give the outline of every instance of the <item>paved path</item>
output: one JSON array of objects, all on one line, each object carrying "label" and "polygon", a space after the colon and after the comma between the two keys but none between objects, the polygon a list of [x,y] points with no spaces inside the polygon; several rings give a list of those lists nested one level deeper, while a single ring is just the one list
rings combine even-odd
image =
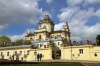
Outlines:
[{"label": "paved path", "polygon": [[78,60],[64,60],[60,59],[56,59],[54,60],[48,60],[36,61],[28,61],[31,62],[75,62],[88,63],[100,63],[100,61],[90,61]]},{"label": "paved path", "polygon": [[86,66],[100,66],[100,61],[92,61],[80,60],[64,60],[60,59],[56,59],[54,60],[48,60],[36,61],[28,61],[31,62],[79,62]]}]

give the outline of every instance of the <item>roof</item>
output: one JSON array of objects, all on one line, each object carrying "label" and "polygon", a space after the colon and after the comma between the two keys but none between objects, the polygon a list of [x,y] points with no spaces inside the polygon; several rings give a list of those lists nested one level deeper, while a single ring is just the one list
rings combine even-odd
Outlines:
[{"label": "roof", "polygon": [[65,32],[70,33],[70,32],[59,30],[57,31],[50,32],[52,33],[50,34],[56,33],[60,33]]},{"label": "roof", "polygon": [[0,50],[7,49],[12,49],[23,48],[28,48],[32,46],[30,45],[22,45],[20,46],[10,46],[4,47],[0,47]]}]

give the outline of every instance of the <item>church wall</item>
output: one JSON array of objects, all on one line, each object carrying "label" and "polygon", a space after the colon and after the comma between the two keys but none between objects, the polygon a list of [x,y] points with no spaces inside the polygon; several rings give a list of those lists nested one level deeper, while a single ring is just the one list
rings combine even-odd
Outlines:
[{"label": "church wall", "polygon": [[[26,54],[29,49],[30,51],[30,48],[25,48],[19,49],[21,48],[18,49],[13,49],[15,48],[11,49],[8,49],[0,50],[0,55],[2,51],[4,55],[4,59],[10,59],[10,55],[11,57],[14,53],[15,55],[15,51],[18,51],[16,52],[20,54],[20,51],[22,51],[22,53],[19,57],[19,59],[20,61],[22,56],[24,60],[25,59],[24,56],[25,52]],[[9,56],[7,56],[7,52],[9,52]],[[14,57],[14,61],[16,58],[17,57]],[[0,57],[1,59],[1,55]]]},{"label": "church wall", "polygon": [[[60,47],[62,48],[61,51],[61,55],[62,53],[61,59],[65,59],[74,60],[87,60],[96,61],[100,61],[99,57],[100,59],[100,50],[99,49],[100,47],[97,46],[93,46],[89,45],[91,46],[87,45],[83,45],[81,46],[72,46],[72,47],[71,49],[71,46],[67,47]],[[83,53],[78,50],[83,49]],[[94,56],[96,52],[97,56]],[[72,53],[71,51],[72,50]]]},{"label": "church wall", "polygon": [[36,41],[37,40],[39,39],[39,36],[41,36],[41,39],[46,39],[46,35],[43,33],[39,33],[34,36]]},{"label": "church wall", "polygon": [[[100,46],[93,46],[90,48],[91,60],[100,61]],[[94,56],[96,52],[97,56]]]},{"label": "church wall", "polygon": [[45,25],[46,27],[48,32],[51,32],[53,30],[51,29],[55,27],[51,24],[49,23],[45,23],[41,24],[41,26],[42,30]]},{"label": "church wall", "polygon": [[53,37],[57,36],[61,36],[61,33],[57,32],[59,33],[53,33],[49,35]]},{"label": "church wall", "polygon": [[52,49],[48,48],[44,48],[40,49],[35,49],[37,50],[34,49],[30,50],[30,56],[28,56],[27,61],[36,60],[35,56],[36,58],[36,55],[34,55],[34,52],[38,52],[36,53],[39,54],[37,53],[42,54],[42,60],[45,60],[52,59]]},{"label": "church wall", "polygon": [[[10,56],[11,56],[16,53],[14,52],[17,51],[17,53],[21,53],[19,52],[22,51],[22,53],[23,54],[19,55],[19,60],[22,60],[22,57],[23,57],[23,60],[29,61],[31,61],[35,60],[36,55],[35,57],[34,52],[35,52],[39,53],[43,55],[42,60],[52,59],[52,48],[50,47],[48,48],[43,48],[37,49],[25,48],[21,48],[17,49],[19,48],[16,49],[12,48],[14,49],[9,48],[11,49],[6,49],[0,50],[0,54],[2,51],[4,55],[4,59],[9,59],[10,61]],[[25,59],[24,57],[28,52],[26,51],[29,51],[29,55],[28,54],[26,58]],[[9,56],[7,56],[7,52],[9,52]],[[14,60],[16,60],[16,56],[14,56]],[[1,59],[1,55],[0,57]]]}]

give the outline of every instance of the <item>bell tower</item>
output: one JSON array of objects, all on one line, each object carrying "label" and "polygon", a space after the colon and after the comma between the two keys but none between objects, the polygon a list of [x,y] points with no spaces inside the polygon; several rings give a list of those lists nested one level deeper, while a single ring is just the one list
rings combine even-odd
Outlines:
[{"label": "bell tower", "polygon": [[54,26],[55,24],[54,23],[50,18],[48,14],[45,14],[44,19],[42,20],[40,20],[39,25],[39,29],[46,29],[49,33],[54,31]]},{"label": "bell tower", "polygon": [[68,22],[65,23],[67,24],[63,26],[62,31],[62,37],[66,38],[70,44],[70,34],[71,34],[69,29]]}]

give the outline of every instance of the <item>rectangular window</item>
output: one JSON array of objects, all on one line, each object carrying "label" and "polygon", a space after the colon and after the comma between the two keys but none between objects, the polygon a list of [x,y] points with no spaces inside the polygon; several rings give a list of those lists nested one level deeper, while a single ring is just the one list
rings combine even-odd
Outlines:
[{"label": "rectangular window", "polygon": [[22,55],[22,51],[20,51],[21,56]]},{"label": "rectangular window", "polygon": [[23,60],[23,57],[21,57],[21,60]]},{"label": "rectangular window", "polygon": [[9,52],[7,52],[7,56],[9,56]]},{"label": "rectangular window", "polygon": [[42,44],[40,44],[40,47],[42,47]]},{"label": "rectangular window", "polygon": [[59,41],[58,44],[59,46]]},{"label": "rectangular window", "polygon": [[83,54],[83,49],[79,49],[79,53],[82,54]]},{"label": "rectangular window", "polygon": [[29,51],[27,51],[27,55],[29,55]]}]

